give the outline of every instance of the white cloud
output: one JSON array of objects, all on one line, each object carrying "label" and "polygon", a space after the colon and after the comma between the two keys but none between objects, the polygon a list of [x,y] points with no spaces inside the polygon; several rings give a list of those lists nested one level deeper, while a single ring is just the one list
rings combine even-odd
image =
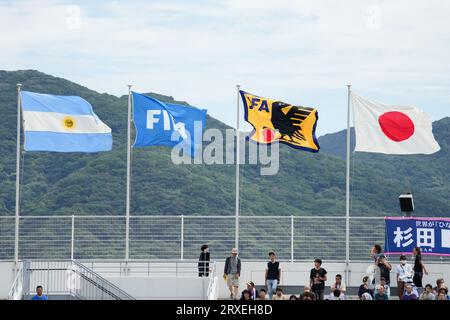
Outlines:
[{"label": "white cloud", "polygon": [[[126,93],[126,83],[136,84],[136,90],[160,92],[209,109],[210,114],[232,124],[235,120],[235,85],[240,82],[248,91],[294,103],[318,106],[320,114],[319,134],[345,127],[346,83],[353,83],[356,90],[389,103],[415,104],[427,110],[435,119],[447,115],[450,102],[448,94],[450,80],[449,1],[437,0],[427,2],[411,1],[329,1],[325,0],[289,1],[224,0],[212,1],[166,2],[162,1],[106,2],[82,2],[81,7],[81,29],[72,30],[67,28],[67,7],[73,3],[45,1],[12,2],[0,4],[0,28],[4,30],[0,55],[3,67],[7,69],[32,68],[70,79],[99,91],[120,95]],[[379,16],[373,16],[374,8],[379,8]]]}]

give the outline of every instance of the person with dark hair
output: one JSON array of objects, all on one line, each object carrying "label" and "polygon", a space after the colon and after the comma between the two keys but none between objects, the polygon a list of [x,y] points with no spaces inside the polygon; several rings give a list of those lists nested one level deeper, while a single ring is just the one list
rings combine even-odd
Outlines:
[{"label": "person with dark hair", "polygon": [[250,281],[251,282],[247,282],[247,290],[250,292],[252,300],[256,300],[257,296],[257,292],[254,282]]},{"label": "person with dark hair", "polygon": [[377,261],[375,268],[375,273],[373,281],[373,284],[376,285],[380,284],[381,278],[384,278],[387,285],[390,285],[390,272],[392,268],[391,264],[388,262],[387,258],[384,254],[380,254]]},{"label": "person with dark hair", "polygon": [[336,289],[341,291],[344,295],[346,292],[346,286],[342,281],[342,275],[338,274],[335,277],[335,282],[331,287],[331,292],[335,291]]},{"label": "person with dark hair", "polygon": [[314,293],[307,291],[300,295],[300,300],[316,300],[316,295],[315,297]]},{"label": "person with dark hair", "polygon": [[377,264],[378,264],[378,260],[382,253],[382,249],[380,245],[379,244],[375,244],[371,249],[371,258],[374,259],[374,263]]},{"label": "person with dark hair", "polygon": [[317,257],[314,261],[315,268],[311,269],[310,276],[310,285],[312,292],[316,295],[316,299],[319,300],[323,300],[324,296],[324,293],[325,283],[327,280],[327,271],[323,268],[321,267],[322,263],[322,260],[318,258]]},{"label": "person with dark hair", "polygon": [[296,296],[297,295],[291,295],[289,298],[289,300],[298,300]]},{"label": "person with dark hair", "polygon": [[397,273],[397,278],[398,296],[401,301],[404,293],[405,285],[407,284],[411,284],[413,283],[412,279],[413,273],[412,267],[411,265],[407,263],[407,259],[406,256],[402,255],[400,257],[400,264],[396,267]]},{"label": "person with dark hair", "polygon": [[424,272],[427,276],[428,275],[428,271],[426,270],[425,266],[422,261],[421,251],[420,247],[416,247],[413,249],[413,253],[415,256],[415,260],[413,270],[414,272],[413,281],[416,287],[421,288],[423,287],[422,282]]},{"label": "person with dark hair", "polygon": [[39,284],[36,288],[36,295],[32,297],[31,301],[32,300],[48,300],[48,298],[47,296],[43,294],[43,287],[40,285]]},{"label": "person with dark hair", "polygon": [[419,300],[435,300],[436,298],[436,297],[433,293],[433,289],[431,284],[426,284],[425,289],[422,293],[419,298]]},{"label": "person with dark hair", "polygon": [[441,286],[439,290],[438,289],[438,294],[436,300],[450,300],[450,297],[448,295],[448,288],[444,286]]},{"label": "person with dark hair", "polygon": [[329,296],[326,297],[326,300],[345,300],[346,298],[342,291],[338,289],[336,289],[332,291]]},{"label": "person with dark hair", "polygon": [[210,259],[209,246],[205,244],[201,246],[201,252],[199,258],[198,265],[199,277],[208,277],[209,275],[209,263]]},{"label": "person with dark hair", "polygon": [[252,299],[250,291],[246,290],[245,289],[242,293],[240,300],[245,301],[251,301],[254,299]]},{"label": "person with dark hair", "polygon": [[271,251],[270,253],[269,251],[269,258],[271,260],[267,263],[267,267],[265,273],[265,281],[267,286],[269,298],[269,300],[272,300],[273,296],[273,294],[275,291],[280,282],[281,272],[280,265],[278,261],[275,261],[276,257],[275,253]]},{"label": "person with dark hair", "polygon": [[376,293],[374,295],[374,300],[389,300],[389,296],[386,294],[384,286],[380,285],[377,285],[376,289]]},{"label": "person with dark hair", "polygon": [[260,289],[260,291],[259,291],[257,300],[267,300],[267,296],[266,295],[267,293],[265,289]]},{"label": "person with dark hair", "polygon": [[370,277],[366,276],[362,278],[362,283],[359,288],[358,292],[358,296],[360,300],[363,300],[363,296],[366,292],[367,293],[372,296],[373,292],[370,288],[369,290],[369,278]]},{"label": "person with dark hair", "polygon": [[272,300],[286,300],[287,298],[287,297],[283,295],[283,291],[281,287],[277,287],[276,289],[276,293],[275,296],[273,296]]}]

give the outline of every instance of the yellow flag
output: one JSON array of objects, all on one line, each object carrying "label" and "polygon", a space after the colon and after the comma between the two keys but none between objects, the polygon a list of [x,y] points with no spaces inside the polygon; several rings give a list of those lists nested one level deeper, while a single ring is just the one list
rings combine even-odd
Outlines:
[{"label": "yellow flag", "polygon": [[317,109],[300,106],[295,106],[276,100],[264,98],[243,91],[239,91],[243,100],[245,115],[245,120],[253,126],[254,130],[250,136],[250,139],[259,143],[263,143],[267,144],[277,141],[287,144],[294,148],[302,149],[314,152],[318,152],[320,148],[315,133],[318,117]]}]

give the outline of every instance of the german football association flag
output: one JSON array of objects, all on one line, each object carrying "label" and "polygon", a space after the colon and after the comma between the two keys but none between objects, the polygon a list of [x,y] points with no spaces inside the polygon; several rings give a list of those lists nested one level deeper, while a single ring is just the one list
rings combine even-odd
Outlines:
[{"label": "german football association flag", "polygon": [[264,98],[242,91],[240,92],[243,102],[245,113],[245,120],[253,126],[254,130],[250,135],[250,139],[256,142],[267,144],[277,141],[284,143],[294,148],[301,149],[313,152],[318,152],[320,148],[315,133],[318,117],[318,113],[316,109],[302,106],[296,106],[276,100]]}]

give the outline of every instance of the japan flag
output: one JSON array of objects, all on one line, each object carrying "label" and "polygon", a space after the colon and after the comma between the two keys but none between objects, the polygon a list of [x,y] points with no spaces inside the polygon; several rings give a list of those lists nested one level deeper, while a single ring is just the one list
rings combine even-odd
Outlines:
[{"label": "japan flag", "polygon": [[353,109],[356,140],[356,144],[355,151],[402,155],[413,154],[431,154],[440,150],[440,146],[435,139],[432,132],[432,123],[427,114],[415,107],[411,106],[401,106],[389,105],[367,100],[351,92],[351,101]]}]

